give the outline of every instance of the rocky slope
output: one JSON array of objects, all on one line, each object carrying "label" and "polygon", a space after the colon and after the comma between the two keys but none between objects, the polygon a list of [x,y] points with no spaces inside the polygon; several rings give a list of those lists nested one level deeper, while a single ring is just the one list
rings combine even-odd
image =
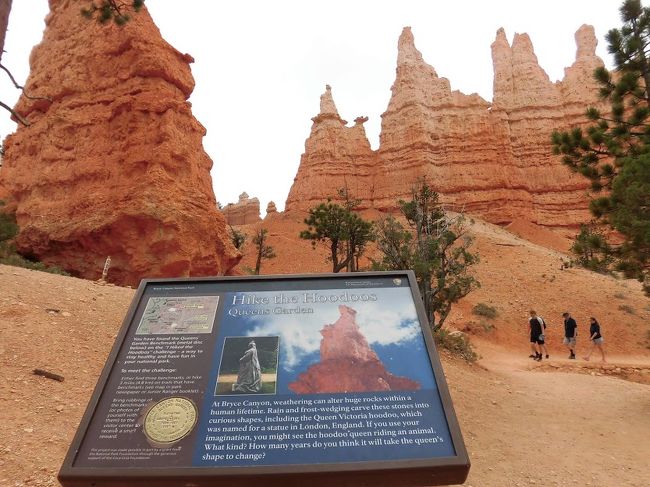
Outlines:
[{"label": "rocky slope", "polygon": [[582,26],[576,34],[577,54],[575,64],[566,69],[564,81],[553,84],[539,65],[530,40],[526,34],[516,34],[511,47],[502,28],[498,31],[492,49],[494,72],[494,99],[492,104],[475,94],[468,95],[452,90],[448,80],[438,76],[434,68],[426,63],[416,47],[410,28],[405,28],[399,40],[396,75],[388,108],[383,115],[379,150],[371,150],[362,125],[364,118],[358,118],[354,126],[348,128],[336,110],[329,86],[321,99],[321,113],[315,118],[298,171],[286,203],[286,210],[305,210],[330,197],[336,197],[338,189],[347,187],[354,196],[363,200],[362,207],[372,207],[383,211],[395,209],[397,199],[408,197],[412,186],[419,178],[426,178],[441,195],[441,199],[451,208],[480,216],[494,223],[508,223],[520,219],[550,227],[574,226],[588,219],[587,183],[564,167],[551,151],[550,132],[586,122],[584,115],[585,106],[597,102],[597,88],[592,76],[593,70],[604,63],[595,55],[596,38],[592,27]]},{"label": "rocky slope", "polygon": [[143,277],[226,274],[240,258],[228,239],[223,216],[218,212],[210,178],[211,160],[201,146],[205,128],[193,117],[188,99],[195,85],[188,65],[194,60],[165,43],[146,10],[134,15],[124,28],[85,20],[80,16],[81,1],[51,0],[42,43],[35,47],[30,58],[31,72],[25,87],[32,95],[50,98],[37,100],[21,97],[15,109],[30,122],[7,139],[0,184],[5,186],[21,229],[16,242],[20,252],[61,267],[78,276],[97,279],[107,256],[112,256],[112,282],[134,285]]}]

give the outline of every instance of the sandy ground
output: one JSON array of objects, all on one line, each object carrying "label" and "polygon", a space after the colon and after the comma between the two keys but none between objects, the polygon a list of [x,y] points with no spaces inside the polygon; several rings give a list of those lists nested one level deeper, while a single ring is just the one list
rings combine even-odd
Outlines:
[{"label": "sandy ground", "polygon": [[[468,365],[443,355],[443,363],[472,464],[467,486],[525,486],[529,485],[570,486],[650,486],[650,474],[647,469],[650,448],[650,386],[610,376],[596,363],[581,363],[582,374],[570,370],[577,366],[565,359],[553,359],[540,365],[526,359],[527,349],[508,350],[491,342],[489,338],[478,339],[479,351],[483,357],[478,364]],[[57,486],[56,475],[132,297],[133,290],[0,265],[0,450],[0,486]],[[633,368],[631,373],[647,377],[650,372],[650,362],[643,355],[634,361],[612,354],[610,364]],[[41,368],[65,376],[64,383],[31,374],[34,368]]]}]

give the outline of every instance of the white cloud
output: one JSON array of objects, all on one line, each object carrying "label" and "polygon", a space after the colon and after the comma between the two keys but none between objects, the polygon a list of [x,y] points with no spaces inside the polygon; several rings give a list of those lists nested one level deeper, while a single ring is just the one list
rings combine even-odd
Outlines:
[{"label": "white cloud", "polygon": [[[299,304],[300,306],[312,308],[314,312],[293,315],[277,314],[251,317],[257,324],[248,334],[252,336],[280,336],[281,347],[286,354],[285,368],[293,369],[305,355],[319,351],[321,338],[320,330],[326,325],[336,322],[340,315],[338,309],[339,304],[346,304],[357,311],[356,322],[371,346],[375,344],[383,345],[405,343],[419,336],[420,328],[409,288],[387,288],[385,289],[348,289],[347,293],[373,293],[377,295],[377,301],[349,303],[335,303]],[[301,299],[304,292],[283,292],[287,296],[298,295]],[[266,295],[271,298],[278,293],[255,293],[260,297]],[[318,292],[331,294],[332,290]],[[340,294],[344,290],[338,290],[333,294]],[[284,305],[285,308],[296,305]]]}]

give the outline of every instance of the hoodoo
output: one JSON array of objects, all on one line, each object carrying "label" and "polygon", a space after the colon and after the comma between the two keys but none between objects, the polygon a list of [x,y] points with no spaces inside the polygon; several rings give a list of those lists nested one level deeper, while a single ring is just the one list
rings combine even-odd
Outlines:
[{"label": "hoodoo", "polygon": [[49,99],[20,99],[15,110],[30,122],[6,140],[0,183],[7,189],[9,204],[15,210],[20,231],[15,244],[20,252],[59,266],[83,278],[98,278],[107,255],[113,259],[108,279],[119,284],[137,284],[142,277],[226,274],[241,258],[228,239],[224,216],[217,210],[210,174],[212,162],[201,144],[206,129],[193,117],[188,99],[195,85],[190,70],[191,56],[179,52],[164,41],[145,8],[122,27],[85,20],[80,14],[80,2],[51,0],[42,42],[34,48],[30,58],[31,72],[26,84],[27,93]]},{"label": "hoodoo", "polygon": [[595,54],[596,40],[593,28],[585,25],[576,32],[577,55],[575,63],[565,70],[565,80],[553,84],[539,64],[528,34],[515,34],[511,47],[502,28],[498,30],[492,48],[494,75],[493,104],[475,94],[467,95],[451,89],[449,80],[439,76],[434,68],[426,63],[415,45],[411,29],[406,27],[399,38],[395,81],[391,89],[392,95],[382,121],[379,149],[371,151],[364,131],[354,132],[357,126],[347,127],[338,114],[329,89],[321,98],[321,113],[315,118],[295,180],[286,203],[287,210],[305,210],[329,198],[336,199],[338,190],[345,187],[367,207],[394,211],[398,199],[408,199],[411,188],[419,178],[424,178],[441,194],[441,199],[449,208],[466,212],[500,224],[521,220],[551,227],[575,226],[589,219],[586,180],[572,173],[552,154],[550,138],[551,131],[588,123],[583,113],[585,105],[598,103],[598,88],[593,78],[593,70],[604,63]]}]

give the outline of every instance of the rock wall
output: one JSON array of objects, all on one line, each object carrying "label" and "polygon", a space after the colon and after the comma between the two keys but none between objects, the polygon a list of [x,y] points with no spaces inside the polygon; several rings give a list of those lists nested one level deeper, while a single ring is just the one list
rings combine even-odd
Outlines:
[{"label": "rock wall", "polygon": [[326,326],[321,330],[320,361],[310,367],[288,386],[291,391],[300,394],[349,392],[364,392],[400,390],[418,390],[421,384],[408,378],[396,376],[388,372],[361,332],[356,322],[356,309],[343,305],[339,306],[340,318],[334,323]]},{"label": "rock wall", "polygon": [[165,43],[145,8],[122,28],[83,19],[79,13],[83,2],[71,0],[51,0],[43,41],[33,49],[30,59],[31,72],[25,87],[34,96],[49,97],[51,101],[21,98],[15,109],[31,123],[8,138],[0,181],[6,187],[21,230],[16,241],[20,252],[57,265],[83,278],[99,278],[106,256],[113,258],[108,280],[121,284],[136,284],[144,277],[227,274],[240,258],[227,236],[224,217],[217,209],[210,176],[212,162],[201,146],[205,129],[193,116],[187,100],[195,85],[188,65],[194,60]]},{"label": "rock wall", "polygon": [[249,198],[248,194],[245,192],[240,195],[237,203],[232,203],[225,206],[222,210],[228,224],[231,225],[241,225],[255,223],[261,221],[260,214],[260,203],[258,198]]},{"label": "rock wall", "polygon": [[348,187],[354,196],[363,200],[363,206],[390,211],[396,209],[396,200],[409,197],[411,188],[419,178],[424,178],[441,194],[441,201],[451,208],[480,216],[494,223],[508,223],[518,218],[550,227],[574,226],[588,219],[587,182],[564,167],[551,150],[550,135],[554,129],[564,129],[587,122],[584,116],[586,105],[597,103],[597,88],[592,72],[604,63],[595,55],[596,39],[592,26],[582,26],[576,34],[577,51],[576,62],[565,70],[564,81],[552,83],[539,65],[530,40],[526,34],[516,34],[511,47],[502,28],[498,31],[492,49],[494,72],[494,98],[491,104],[475,94],[468,95],[452,90],[448,80],[438,76],[434,68],[427,64],[415,46],[410,28],[406,27],[399,38],[396,76],[389,105],[383,114],[379,150],[371,151],[364,132],[357,125],[348,128],[336,111],[329,86],[321,99],[321,113],[315,118],[295,180],[286,203],[286,210],[305,210],[330,197],[336,198],[338,188]]}]

